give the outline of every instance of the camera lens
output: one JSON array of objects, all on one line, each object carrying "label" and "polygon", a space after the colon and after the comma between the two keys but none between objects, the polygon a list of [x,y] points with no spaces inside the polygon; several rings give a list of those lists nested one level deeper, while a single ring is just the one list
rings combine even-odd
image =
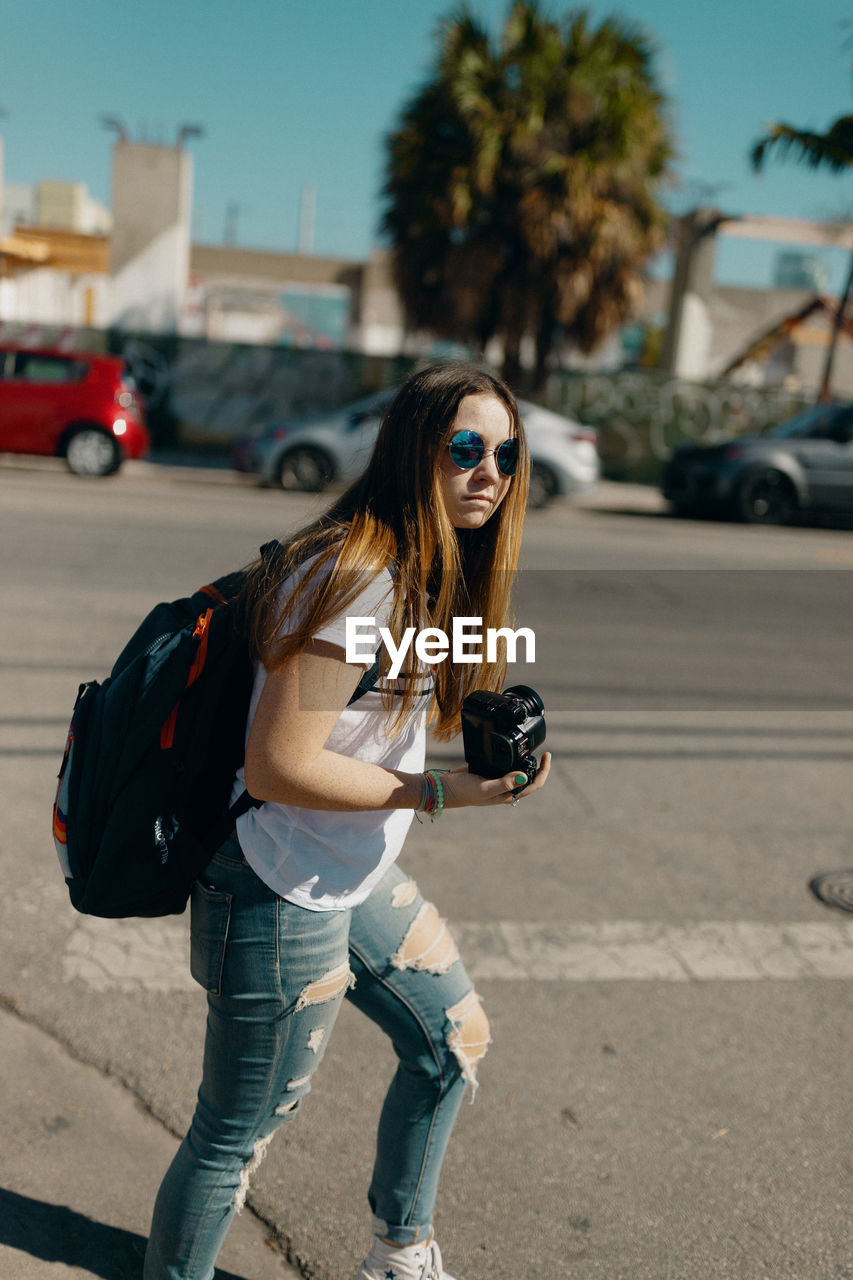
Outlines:
[{"label": "camera lens", "polygon": [[536,716],[541,715],[544,709],[543,701],[537,692],[529,686],[519,684],[507,688],[504,692],[506,696],[511,696],[520,702],[524,715],[520,717],[519,722],[529,716]]}]

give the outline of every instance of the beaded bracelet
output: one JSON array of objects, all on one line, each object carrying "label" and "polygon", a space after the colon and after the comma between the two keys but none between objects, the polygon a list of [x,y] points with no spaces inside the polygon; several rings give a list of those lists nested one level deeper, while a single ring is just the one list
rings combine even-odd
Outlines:
[{"label": "beaded bracelet", "polygon": [[439,772],[436,770],[428,770],[428,775],[432,778],[437,795],[436,802],[431,815],[431,821],[438,819],[442,814],[444,806],[444,793],[443,786]]},{"label": "beaded bracelet", "polygon": [[[444,796],[443,785],[437,770],[428,770],[422,776],[422,792],[419,810],[429,816],[431,822],[440,817],[444,807]],[[422,822],[416,810],[415,815],[419,822]]]}]

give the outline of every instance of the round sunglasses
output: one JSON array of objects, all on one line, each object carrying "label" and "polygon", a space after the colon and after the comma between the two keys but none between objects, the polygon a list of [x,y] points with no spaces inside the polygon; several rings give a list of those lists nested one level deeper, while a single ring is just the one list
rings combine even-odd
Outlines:
[{"label": "round sunglasses", "polygon": [[517,467],[519,455],[519,441],[517,437],[506,439],[495,450],[486,450],[484,441],[478,433],[472,430],[462,430],[455,433],[447,446],[453,463],[462,470],[473,470],[486,456],[493,455],[498,469],[506,477],[514,475]]}]

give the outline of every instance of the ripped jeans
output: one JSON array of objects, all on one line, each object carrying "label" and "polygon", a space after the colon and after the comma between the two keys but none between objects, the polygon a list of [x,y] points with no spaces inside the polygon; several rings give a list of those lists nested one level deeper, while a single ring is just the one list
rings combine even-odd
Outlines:
[{"label": "ripped jeans", "polygon": [[488,1044],[488,1024],[450,936],[432,905],[424,903],[414,882],[393,866],[364,903],[347,911],[312,912],[280,899],[247,865],[234,837],[217,852],[192,892],[192,972],[209,993],[203,1075],[194,1118],[158,1192],[145,1261],[144,1280],[212,1280],[215,1261],[235,1212],[242,1208],[250,1178],[278,1127],[295,1116],[321,1059],[344,996],[387,1032],[399,1059],[380,1117],[376,1160],[368,1196],[376,1233],[403,1245],[423,1240],[430,1232],[440,1169],[462,1097]]}]

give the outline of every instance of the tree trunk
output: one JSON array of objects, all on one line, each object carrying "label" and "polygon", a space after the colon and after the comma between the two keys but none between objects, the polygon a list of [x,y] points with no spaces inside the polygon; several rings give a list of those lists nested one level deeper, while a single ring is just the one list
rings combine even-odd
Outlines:
[{"label": "tree trunk", "polygon": [[501,377],[513,390],[518,387],[521,374],[521,366],[520,351],[521,335],[517,333],[508,333],[503,334],[504,344],[504,350]]},{"label": "tree trunk", "polygon": [[543,313],[536,336],[536,358],[532,381],[532,389],[534,393],[541,392],[547,380],[549,358],[553,348],[557,330],[552,306],[548,302],[543,309]]},{"label": "tree trunk", "polygon": [[849,296],[853,287],[853,253],[852,251],[846,281],[835,312],[830,340],[822,379],[817,402],[827,401],[831,399],[831,382],[833,365],[839,337],[843,323]]}]

